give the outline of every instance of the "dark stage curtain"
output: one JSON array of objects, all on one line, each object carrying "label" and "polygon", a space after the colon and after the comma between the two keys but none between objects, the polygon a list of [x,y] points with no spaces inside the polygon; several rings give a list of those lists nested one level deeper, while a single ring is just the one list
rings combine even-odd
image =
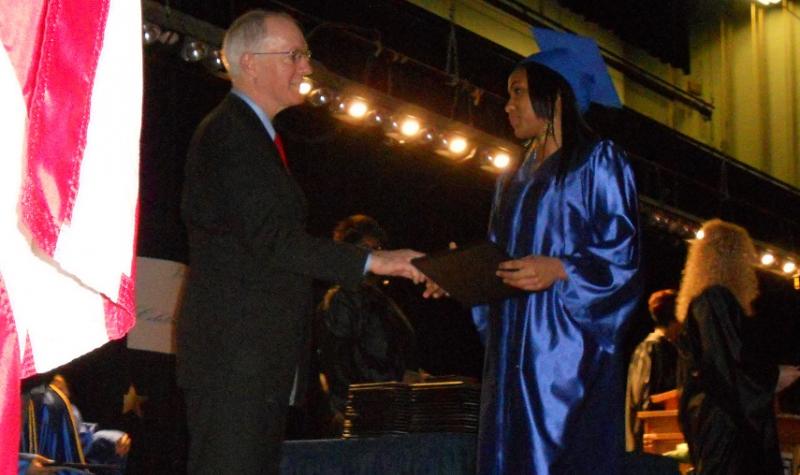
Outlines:
[{"label": "dark stage curtain", "polygon": [[656,57],[676,67],[681,68],[686,74],[690,72],[689,30],[690,2],[686,0],[623,0],[599,2],[595,0],[559,0],[560,4],[615,33],[623,40],[639,47]]}]

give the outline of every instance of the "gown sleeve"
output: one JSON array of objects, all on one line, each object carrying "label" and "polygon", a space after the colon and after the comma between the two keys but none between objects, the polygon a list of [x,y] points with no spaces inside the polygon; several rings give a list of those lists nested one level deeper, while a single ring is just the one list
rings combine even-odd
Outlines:
[{"label": "gown sleeve", "polygon": [[557,282],[556,287],[566,310],[584,329],[593,333],[601,344],[612,344],[621,326],[637,305],[640,292],[638,273],[640,254],[639,248],[638,201],[632,170],[623,152],[608,141],[602,141],[595,146],[584,166],[575,171],[566,184],[572,194],[582,193],[578,199],[567,198],[572,214],[567,232],[567,239],[572,239],[574,252],[560,257],[568,279]]}]

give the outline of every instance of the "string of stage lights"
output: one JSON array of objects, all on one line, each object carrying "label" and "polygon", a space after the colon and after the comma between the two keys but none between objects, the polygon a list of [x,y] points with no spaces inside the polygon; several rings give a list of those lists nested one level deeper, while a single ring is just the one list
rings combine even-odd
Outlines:
[{"label": "string of stage lights", "polygon": [[[501,173],[506,169],[515,165],[522,152],[519,146],[462,123],[400,100],[335,74],[314,60],[314,77],[305,78],[299,87],[310,106],[327,108],[335,118],[357,126],[380,128],[390,140],[400,145],[424,147],[436,154],[458,163],[476,162],[481,169],[494,173]],[[211,45],[221,45],[223,32],[220,28],[150,1],[144,0],[143,44],[149,46],[157,43],[179,47],[181,57],[184,61],[203,64],[210,73],[227,79],[219,48]],[[640,199],[642,213],[648,224],[685,239],[701,239],[700,228],[702,220],[643,196]],[[793,278],[795,288],[800,290],[800,274],[797,255],[767,243],[755,241],[759,257],[758,265],[761,269]]]},{"label": "string of stage lights", "polygon": [[[355,125],[381,128],[389,139],[400,145],[426,147],[438,155],[457,162],[476,161],[481,169],[495,173],[501,173],[516,162],[521,153],[521,148],[517,145],[496,137],[463,123],[444,117],[429,110],[409,104],[375,90],[346,79],[333,73],[318,62],[313,61],[314,72],[313,77],[306,77],[299,87],[300,92],[307,97],[307,102],[314,107],[327,107],[336,119]],[[221,77],[227,77],[219,49],[200,39],[184,34],[183,39],[177,31],[164,29],[156,23],[147,21],[143,25],[143,42],[147,46],[157,43],[180,45],[180,56],[184,61],[204,64],[210,72]],[[187,25],[184,19],[180,24]]]}]

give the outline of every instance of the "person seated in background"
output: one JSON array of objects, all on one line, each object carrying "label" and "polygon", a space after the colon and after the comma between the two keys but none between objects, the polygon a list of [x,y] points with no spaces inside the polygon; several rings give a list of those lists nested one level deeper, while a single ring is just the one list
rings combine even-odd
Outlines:
[{"label": "person seated in background", "polygon": [[[416,363],[414,330],[407,317],[394,301],[381,290],[381,279],[371,274],[356,290],[348,290],[336,285],[329,289],[317,310],[315,317],[315,343],[320,373],[320,385],[327,394],[330,407],[333,412],[332,435],[340,435],[350,384],[359,383],[391,381],[418,382],[423,376]],[[353,215],[336,224],[333,234],[334,241],[351,243],[369,250],[380,250],[386,245],[387,235],[375,219],[364,215]]]},{"label": "person seated in background", "polygon": [[648,301],[649,314],[654,323],[654,329],[636,348],[631,359],[628,370],[626,398],[626,450],[630,452],[642,452],[643,440],[643,423],[635,415],[640,411],[656,409],[650,400],[650,396],[676,388],[677,352],[675,344],[680,327],[675,315],[676,292],[672,289],[664,289],[652,293]]},{"label": "person seated in background", "polygon": [[18,475],[36,475],[53,474],[58,472],[60,468],[52,466],[53,460],[49,459],[38,454],[20,453],[18,460]]},{"label": "person seated in background", "polygon": [[35,375],[23,382],[22,411],[22,428],[20,436],[20,446],[19,469],[20,473],[41,473],[48,469],[44,466],[46,462],[69,463],[86,463],[75,422],[72,416],[71,404],[68,397],[58,388],[48,382],[51,378],[51,374]]},{"label": "person seated in background", "polygon": [[758,284],[755,272],[756,257],[754,245],[745,229],[716,218],[702,225],[703,238],[691,241],[677,298],[676,317],[683,324],[678,341],[678,383],[681,390],[679,405],[679,421],[688,445],[692,464],[697,475],[709,473],[742,474],[784,474],[780,457],[774,408],[775,395],[799,376],[797,368],[779,367],[765,353],[765,349],[754,343],[754,332],[748,330],[754,314],[753,304],[758,294]]},{"label": "person seated in background", "polygon": [[[123,474],[128,451],[130,447],[130,438],[124,432],[111,430],[97,431],[96,424],[83,422],[80,412],[70,401],[70,390],[65,378],[57,373],[51,379],[49,373],[29,379],[24,386],[31,389],[25,391],[23,395],[23,415],[20,448],[20,470],[48,471],[48,467],[40,467],[42,459],[31,456],[40,455],[59,464],[86,464],[107,465],[114,468],[104,469],[95,473],[114,474]],[[85,473],[78,470],[70,469],[63,473]]]},{"label": "person seated in background", "polygon": [[[119,473],[123,474],[131,444],[131,440],[127,433],[117,430],[98,430],[98,424],[84,421],[78,408],[75,404],[70,404],[73,419],[85,457],[88,463],[112,465],[116,465],[120,467]],[[71,391],[65,377],[57,372],[51,381],[51,385],[60,390],[67,398],[71,398]]]}]

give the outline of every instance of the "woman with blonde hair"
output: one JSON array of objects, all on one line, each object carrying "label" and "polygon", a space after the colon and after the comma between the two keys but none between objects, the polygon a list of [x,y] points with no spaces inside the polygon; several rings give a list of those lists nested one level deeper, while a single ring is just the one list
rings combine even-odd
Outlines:
[{"label": "woman with blonde hair", "polygon": [[677,299],[677,318],[684,324],[679,340],[679,378],[683,381],[679,412],[680,423],[689,446],[692,462],[698,475],[713,473],[736,474],[781,474],[782,470],[777,437],[773,400],[779,369],[758,355],[760,351],[748,338],[752,332],[745,331],[747,321],[753,314],[753,303],[759,291],[754,267],[756,256],[754,246],[746,230],[733,224],[715,218],[702,226],[703,237],[691,242]]}]

